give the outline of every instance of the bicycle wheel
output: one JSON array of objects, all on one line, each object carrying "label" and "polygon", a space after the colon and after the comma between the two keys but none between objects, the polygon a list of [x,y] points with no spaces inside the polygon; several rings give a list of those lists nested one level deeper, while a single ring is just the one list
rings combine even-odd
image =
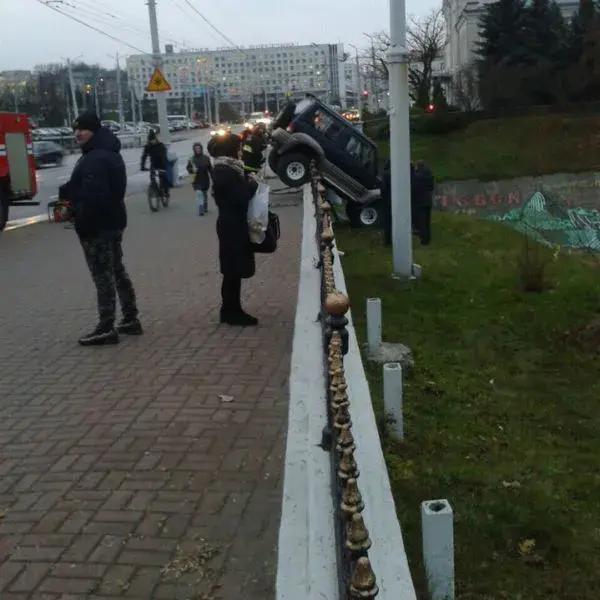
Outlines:
[{"label": "bicycle wheel", "polygon": [[149,207],[152,212],[158,212],[160,207],[160,201],[159,199],[160,193],[156,186],[150,185],[149,184],[147,192],[147,196]]},{"label": "bicycle wheel", "polygon": [[160,195],[160,199],[163,206],[164,207],[166,208],[169,204],[170,197],[169,192],[167,192],[161,191]]}]

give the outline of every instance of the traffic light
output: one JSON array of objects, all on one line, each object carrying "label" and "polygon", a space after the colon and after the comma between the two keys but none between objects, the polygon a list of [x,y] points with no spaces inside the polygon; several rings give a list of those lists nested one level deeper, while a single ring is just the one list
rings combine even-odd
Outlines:
[{"label": "traffic light", "polygon": [[364,91],[363,89],[362,95],[365,97],[367,97],[369,94],[368,90],[366,88]]}]

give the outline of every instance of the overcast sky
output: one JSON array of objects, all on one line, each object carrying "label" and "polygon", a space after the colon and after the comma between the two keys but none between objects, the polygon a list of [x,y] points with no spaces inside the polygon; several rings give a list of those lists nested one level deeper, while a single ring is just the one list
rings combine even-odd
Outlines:
[{"label": "overcast sky", "polygon": [[[196,14],[190,4],[237,46],[278,43],[345,43],[364,47],[367,41],[364,34],[389,28],[389,0],[266,0],[157,0],[161,45],[176,42],[178,49],[205,47],[213,48],[231,45]],[[52,4],[65,13],[113,36],[119,40],[112,40],[43,5],[39,0],[0,0],[0,14],[2,49],[0,56],[0,70],[29,69],[36,65],[63,61],[68,58],[109,65],[115,61],[109,57],[118,53],[122,56],[150,50],[147,0],[55,0]],[[407,0],[407,13],[417,15],[424,14],[441,5],[441,0]]]}]

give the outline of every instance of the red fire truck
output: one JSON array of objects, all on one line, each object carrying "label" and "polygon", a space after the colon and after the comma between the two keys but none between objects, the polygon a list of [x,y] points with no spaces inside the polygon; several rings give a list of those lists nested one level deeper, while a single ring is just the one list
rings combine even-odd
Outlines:
[{"label": "red fire truck", "polygon": [[17,113],[0,112],[0,232],[4,229],[8,220],[10,205],[40,205],[39,200],[35,200],[37,189],[36,173],[29,120],[27,114]]}]

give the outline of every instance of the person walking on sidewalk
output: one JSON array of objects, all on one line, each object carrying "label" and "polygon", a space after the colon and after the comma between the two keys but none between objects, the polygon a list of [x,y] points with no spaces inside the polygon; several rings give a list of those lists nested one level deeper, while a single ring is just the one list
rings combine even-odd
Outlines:
[{"label": "person walking on sidewalk", "polygon": [[212,138],[207,147],[209,154],[215,159],[212,173],[213,185],[213,195],[218,209],[217,228],[220,268],[223,277],[221,290],[222,302],[220,313],[221,323],[236,326],[254,326],[258,324],[258,319],[246,313],[241,307],[241,280],[253,277],[255,273],[255,256],[250,240],[247,216],[249,203],[258,186],[257,182],[244,171],[244,165],[241,160],[242,144],[240,137],[234,134]]},{"label": "person walking on sidewalk", "polygon": [[[70,180],[59,189],[59,198],[70,200],[72,207],[75,230],[79,238],[89,270],[96,288],[99,319],[98,326],[90,333],[80,338],[79,343],[83,346],[113,344],[119,342],[119,333],[138,335],[142,333],[134,287],[123,263],[122,238],[127,225],[127,215],[124,201],[127,183],[126,167],[120,153],[121,143],[113,133],[102,126],[99,117],[93,113],[84,113],[74,122],[75,140],[81,149],[82,155],[73,170]],[[117,293],[124,317],[117,330],[115,324]]]},{"label": "person walking on sidewalk", "polygon": [[193,146],[193,155],[189,160],[186,168],[188,173],[193,176],[192,186],[195,191],[198,211],[198,215],[201,216],[208,212],[208,191],[210,187],[212,168],[212,164],[209,157],[204,154],[202,144],[196,142]]}]

